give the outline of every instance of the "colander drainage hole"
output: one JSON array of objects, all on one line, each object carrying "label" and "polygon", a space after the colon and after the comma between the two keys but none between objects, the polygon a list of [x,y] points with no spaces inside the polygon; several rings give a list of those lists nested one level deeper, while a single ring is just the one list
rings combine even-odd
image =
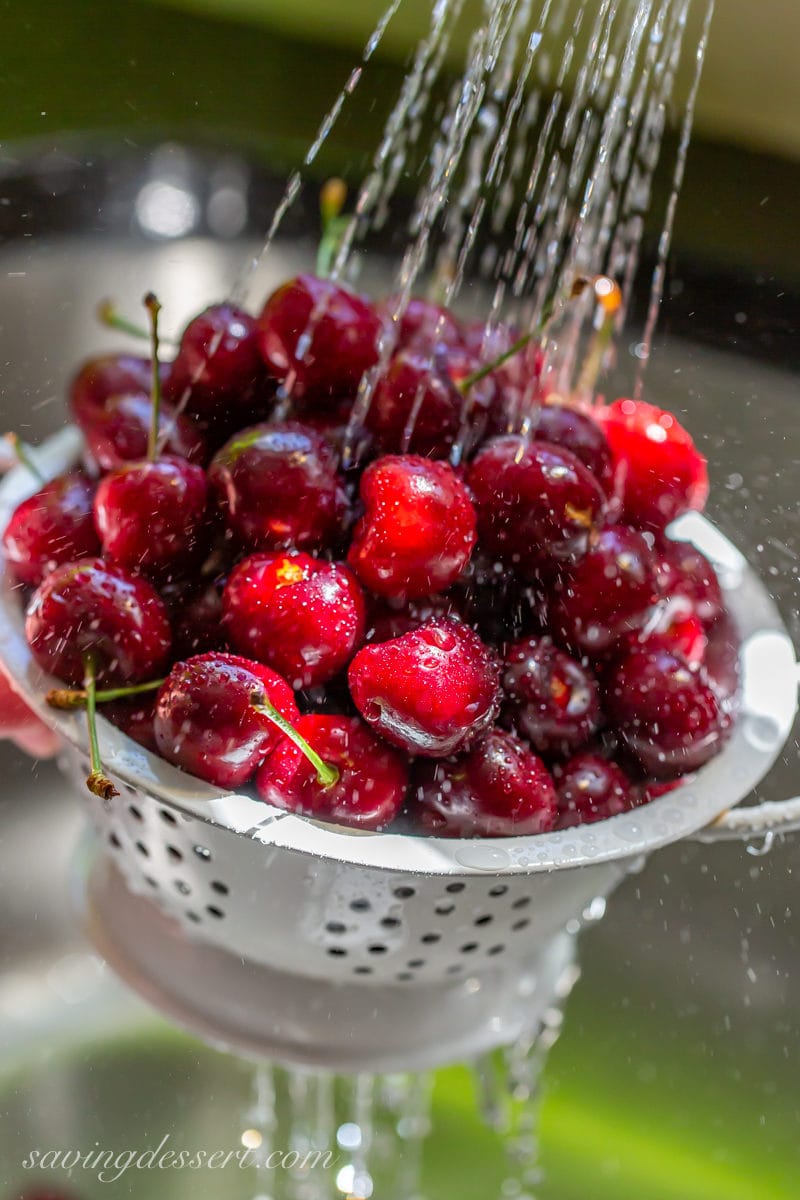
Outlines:
[{"label": "colander drainage hole", "polygon": [[183,861],[183,854],[177,847],[170,845],[166,845],[167,853],[170,860],[175,863]]},{"label": "colander drainage hole", "polygon": [[147,846],[141,841],[136,841],[136,848],[142,856],[146,858],[150,856],[150,852]]},{"label": "colander drainage hole", "polygon": [[359,898],[352,901],[349,906],[352,912],[366,912],[371,910],[371,904],[369,900],[365,898]]},{"label": "colander drainage hole", "polygon": [[472,942],[464,944],[460,948],[460,952],[463,954],[467,954],[472,953],[478,949],[478,943]]},{"label": "colander drainage hole", "polygon": [[206,909],[207,914],[217,919],[222,919],[226,916],[223,910],[216,906],[207,906]]},{"label": "colander drainage hole", "polygon": [[421,939],[422,943],[429,945],[437,943],[441,940],[441,934],[436,932],[430,932],[422,935]]},{"label": "colander drainage hole", "polygon": [[525,908],[529,906],[531,899],[529,896],[523,896],[512,903],[512,909],[517,910]]},{"label": "colander drainage hole", "polygon": [[491,897],[496,898],[506,895],[508,891],[508,887],[505,885],[496,885],[490,889],[489,894]]},{"label": "colander drainage hole", "polygon": [[115,849],[121,849],[121,842],[117,834],[112,832],[109,836],[109,842],[111,846]]},{"label": "colander drainage hole", "polygon": [[525,918],[514,923],[511,927],[513,931],[520,931],[527,927],[530,923],[529,919]]},{"label": "colander drainage hole", "polygon": [[191,894],[191,888],[184,880],[175,880],[174,885],[177,891],[182,895],[187,896]]},{"label": "colander drainage hole", "polygon": [[172,813],[165,809],[160,809],[159,814],[162,820],[166,823],[172,826],[177,826],[177,819]]},{"label": "colander drainage hole", "polygon": [[405,982],[413,980],[414,976],[411,972],[402,972],[397,974],[396,978],[398,981]]},{"label": "colander drainage hole", "polygon": [[211,889],[219,895],[227,896],[230,890],[227,884],[218,880],[211,881]]},{"label": "colander drainage hole", "polygon": [[408,961],[407,966],[412,969],[417,969],[421,968],[425,966],[425,960],[421,958],[416,958]]},{"label": "colander drainage hole", "polygon": [[354,969],[354,974],[361,975],[370,975],[373,973],[373,969],[368,966],[356,966]]},{"label": "colander drainage hole", "polygon": [[462,882],[453,882],[455,883],[448,884],[445,889],[448,893],[457,894],[465,890],[465,884]]},{"label": "colander drainage hole", "polygon": [[501,944],[490,946],[490,948],[487,951],[487,955],[491,956],[495,956],[500,954],[505,951],[505,946]]},{"label": "colander drainage hole", "polygon": [[337,946],[332,946],[327,949],[328,955],[338,957],[346,957],[348,952],[345,948]]},{"label": "colander drainage hole", "polygon": [[200,923],[201,919],[197,913],[191,910],[186,912],[186,918],[195,923]]},{"label": "colander drainage hole", "polygon": [[336,935],[341,935],[346,933],[346,925],[340,922],[331,921],[326,924],[325,928],[327,932]]},{"label": "colander drainage hole", "polygon": [[413,887],[405,886],[398,886],[393,891],[394,897],[398,899],[408,899],[412,898],[416,895],[416,891]]},{"label": "colander drainage hole", "polygon": [[492,922],[494,918],[491,914],[485,914],[475,919],[474,924],[478,927],[486,926]]},{"label": "colander drainage hole", "polygon": [[455,904],[451,903],[447,904],[440,904],[436,905],[435,910],[436,914],[439,915],[444,916],[452,914],[455,910]]},{"label": "colander drainage hole", "polygon": [[463,964],[456,963],[447,967],[447,974],[457,974],[463,971]]},{"label": "colander drainage hole", "polygon": [[385,917],[381,919],[380,924],[384,929],[395,929],[401,926],[401,919],[394,917]]},{"label": "colander drainage hole", "polygon": [[144,876],[144,880],[147,885],[153,889],[158,889],[159,886],[157,881],[153,877],[149,876]]},{"label": "colander drainage hole", "polygon": [[141,811],[137,806],[133,805],[129,805],[128,811],[131,817],[135,819],[136,821],[141,822],[143,821],[143,817]]},{"label": "colander drainage hole", "polygon": [[383,954],[387,952],[387,948],[384,944],[376,943],[369,946],[368,949],[369,953],[376,955]]}]

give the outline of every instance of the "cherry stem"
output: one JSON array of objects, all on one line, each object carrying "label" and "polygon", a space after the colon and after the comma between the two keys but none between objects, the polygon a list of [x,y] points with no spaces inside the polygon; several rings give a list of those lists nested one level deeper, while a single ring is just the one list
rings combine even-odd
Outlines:
[{"label": "cherry stem", "polygon": [[109,800],[120,794],[105,773],[101,759],[96,728],[96,701],[97,697],[96,680],[96,665],[92,655],[85,655],[84,660],[87,722],[88,726],[91,767],[91,772],[86,781],[88,789],[95,795],[104,800]]},{"label": "cherry stem", "polygon": [[26,468],[43,487],[47,482],[45,476],[32,459],[29,448],[16,433],[9,433],[4,436],[6,440],[12,448],[15,455],[20,464]]},{"label": "cherry stem", "polygon": [[347,187],[343,180],[333,177],[323,185],[320,195],[320,212],[322,223],[322,234],[318,248],[316,268],[319,277],[329,277],[342,238],[350,223],[350,218],[341,215],[347,196]]},{"label": "cherry stem", "polygon": [[161,308],[160,304],[154,293],[150,292],[144,298],[143,302],[148,312],[150,319],[150,329],[152,372],[151,399],[152,407],[147,456],[150,462],[157,460],[160,430],[161,386],[159,359],[159,345],[158,318]]},{"label": "cherry stem", "polygon": [[[101,324],[107,327],[126,334],[140,340],[149,340],[151,336],[150,330],[121,315],[118,310],[114,301],[107,297],[97,305],[96,315]],[[160,339],[162,343],[177,344],[175,339],[162,337]]]},{"label": "cherry stem", "polygon": [[252,698],[251,703],[254,709],[268,718],[290,739],[305,756],[316,770],[318,782],[324,789],[335,785],[339,778],[339,771],[335,766],[326,763],[309,744],[279,712],[263,694],[258,694]]},{"label": "cherry stem", "polygon": [[455,385],[463,396],[475,385],[491,374],[527,346],[540,331],[538,327],[536,331],[532,331],[520,337],[504,352],[492,361],[468,375]]},{"label": "cherry stem", "polygon": [[[155,679],[141,684],[111,689],[95,690],[94,698],[96,705],[148,693],[157,690],[163,683],[165,679]],[[71,710],[81,708],[88,705],[88,689],[53,689],[47,693],[46,702],[53,708],[64,710]]]}]

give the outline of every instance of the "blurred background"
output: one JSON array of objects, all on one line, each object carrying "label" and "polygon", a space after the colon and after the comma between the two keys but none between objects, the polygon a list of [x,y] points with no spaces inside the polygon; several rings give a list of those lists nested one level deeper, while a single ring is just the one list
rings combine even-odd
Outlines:
[{"label": "blurred background", "polygon": [[[287,171],[299,163],[384,8],[380,0],[0,0],[0,423],[36,441],[64,422],[63,387],[79,359],[116,341],[92,322],[93,305],[104,294],[135,302],[155,282],[174,325],[226,291],[269,221]],[[660,853],[612,899],[606,919],[582,939],[583,976],[568,1006],[566,1030],[548,1065],[542,1122],[543,1200],[795,1200],[800,1192],[800,1092],[798,1088],[800,951],[796,906],[797,843],[787,839],[762,856],[761,847],[684,845]],[[670,278],[648,383],[651,396],[683,414],[711,461],[715,486],[712,516],[758,565],[798,641],[798,554],[800,243],[796,229],[800,182],[800,8],[795,0],[718,0],[670,263]],[[145,1145],[169,1132],[190,1145],[233,1138],[249,1086],[245,1068],[170,1030],[110,978],[83,941],[70,895],[81,817],[52,764],[35,764],[5,746],[0,751],[0,1200],[20,1195],[23,1154],[33,1145]],[[498,1193],[503,1171],[498,1139],[477,1122],[474,1090],[466,1074],[452,1070],[437,1082],[436,1134],[428,1153],[429,1200],[485,1200]],[[430,9],[425,0],[403,0],[357,102],[348,107],[320,155],[317,171],[359,180]],[[226,1176],[165,1181],[142,1174],[118,1189],[75,1177],[76,1196],[230,1197],[249,1194]],[[758,798],[779,799],[798,793],[798,744],[794,740]],[[155,180],[186,196],[165,223],[146,203]],[[286,236],[308,233],[311,221],[302,211]],[[239,203],[213,203],[226,188]]]}]

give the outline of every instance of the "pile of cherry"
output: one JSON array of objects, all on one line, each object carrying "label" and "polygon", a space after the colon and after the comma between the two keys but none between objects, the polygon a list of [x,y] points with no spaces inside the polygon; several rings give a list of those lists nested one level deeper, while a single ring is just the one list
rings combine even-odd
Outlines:
[{"label": "pile of cherry", "polygon": [[[60,702],[100,711],[132,737],[178,767],[228,790],[254,781],[259,795],[270,804],[335,823],[378,830],[402,815],[406,829],[460,837],[530,834],[609,817],[648,801],[719,752],[736,716],[737,650],[714,570],[697,550],[664,534],[669,521],[706,503],[707,464],[675,417],[644,402],[625,400],[587,410],[548,397],[540,356],[532,344],[503,360],[516,335],[512,329],[464,326],[444,308],[416,299],[389,329],[386,305],[373,304],[330,281],[304,274],[272,294],[258,318],[222,303],[191,320],[170,365],[151,358],[121,354],[90,360],[71,383],[70,409],[86,440],[85,466],[53,480],[18,507],[3,537],[7,561],[28,592],[26,635],[37,663],[70,686]],[[395,345],[355,437],[358,455],[342,455],[361,378],[377,364],[387,335]],[[94,741],[92,786],[108,792]]]}]

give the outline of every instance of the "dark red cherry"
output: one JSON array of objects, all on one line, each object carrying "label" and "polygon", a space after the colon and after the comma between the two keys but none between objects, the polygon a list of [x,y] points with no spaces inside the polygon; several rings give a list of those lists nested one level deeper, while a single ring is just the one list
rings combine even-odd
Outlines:
[{"label": "dark red cherry", "polygon": [[75,470],[51,480],[16,508],[3,534],[3,546],[7,562],[17,579],[34,587],[58,565],[99,553],[99,543],[94,524],[92,507],[94,487],[85,475]]},{"label": "dark red cherry", "polygon": [[271,720],[253,707],[265,697],[287,721],[295,722],[298,718],[293,692],[285,680],[264,665],[232,654],[209,653],[175,664],[158,694],[155,712],[155,735],[160,754],[174,765],[219,787],[232,788],[248,782],[260,764],[284,736]]},{"label": "dark red cherry", "polygon": [[499,693],[498,668],[489,650],[467,626],[439,619],[394,640],[362,648],[351,663],[348,675],[351,693],[357,707],[370,726],[390,742],[411,753],[429,757],[446,757],[474,742],[491,724],[498,709]]},{"label": "dark red cherry", "polygon": [[345,565],[321,560],[304,553],[255,554],[239,564],[228,579],[223,597],[225,627],[235,650],[269,664],[297,688],[307,688],[327,682],[347,665],[364,639],[365,627],[365,604],[360,585]]},{"label": "dark red cherry", "polygon": [[702,623],[711,623],[723,612],[724,604],[721,587],[714,568],[705,556],[690,543],[660,537],[655,544],[662,592],[676,612],[696,616]]},{"label": "dark red cherry", "polygon": [[616,526],[598,532],[582,559],[562,571],[551,609],[551,627],[555,636],[576,651],[595,656],[603,654],[624,634],[642,629],[652,616],[660,594],[656,559],[644,535],[625,526]]},{"label": "dark red cherry", "polygon": [[171,643],[171,632],[165,606],[153,587],[144,579],[121,567],[90,558],[59,567],[47,577],[32,598],[27,611],[26,636],[35,659],[43,669],[74,686],[82,686],[85,674],[84,657],[90,655],[95,662],[98,685],[110,687],[136,683],[158,677],[168,661]]},{"label": "dark red cherry", "polygon": [[555,647],[550,639],[531,637],[515,642],[506,653],[502,681],[507,701],[507,716],[516,729],[541,753],[567,755],[582,747],[600,727],[601,715],[597,683],[589,671],[563,651]]},{"label": "dark red cherry", "polygon": [[439,359],[428,348],[413,347],[396,353],[377,383],[365,419],[366,427],[372,434],[378,447],[386,453],[416,454],[434,458],[444,458],[448,456],[465,419],[468,403]]},{"label": "dark red cherry", "polygon": [[296,422],[256,425],[235,435],[215,456],[209,469],[209,479],[229,528],[244,545],[253,549],[320,548],[337,540],[348,505],[336,469],[335,455],[332,446],[313,429]]},{"label": "dark red cherry", "polygon": [[638,799],[630,781],[620,767],[593,752],[585,752],[572,757],[557,773],[556,780],[558,791],[559,827],[564,828],[591,823],[624,813],[637,806]]},{"label": "dark red cherry", "polygon": [[155,754],[159,753],[155,735],[155,693],[150,695],[129,699],[125,699],[104,703],[101,710],[104,717],[134,741],[145,749]]},{"label": "dark red cherry", "polygon": [[616,484],[623,501],[622,519],[637,527],[660,530],[684,512],[704,509],[709,491],[707,461],[697,449],[690,435],[680,424],[674,415],[642,401],[621,398],[597,414],[612,451]]},{"label": "dark red cherry", "polygon": [[384,829],[398,815],[405,798],[408,782],[408,768],[402,756],[370,732],[359,718],[320,714],[300,717],[294,728],[327,764],[338,771],[338,781],[326,787],[320,784],[314,767],[300,749],[287,737],[281,741],[257,773],[256,784],[260,795],[268,804],[322,821],[370,830]]},{"label": "dark red cherry", "polygon": [[445,590],[460,574],[469,560],[476,537],[475,511],[465,486],[450,465],[413,456],[390,456],[379,459],[368,467],[361,479],[360,494],[366,511],[355,529],[347,560],[367,587],[376,594],[392,597],[414,598]]},{"label": "dark red cherry", "polygon": [[605,687],[605,709],[609,719],[627,747],[649,775],[657,779],[674,777],[697,769],[721,751],[732,724],[730,706],[722,702],[704,669],[691,669],[682,657],[662,647],[657,638],[626,649],[610,668]]},{"label": "dark red cherry", "polygon": [[433,836],[462,838],[520,836],[548,832],[554,828],[556,819],[556,794],[552,778],[541,760],[520,739],[494,728],[467,756],[452,760],[417,763],[414,777],[415,813],[424,832]]},{"label": "dark red cherry", "polygon": [[205,549],[208,490],[205,472],[199,467],[177,458],[161,457],[156,460],[131,463],[105,476],[98,487],[94,502],[95,521],[106,558],[127,567],[148,572],[162,572],[169,567],[177,571],[195,562]]},{"label": "dark red cherry", "polygon": [[[133,395],[150,396],[152,377],[151,359],[122,353],[97,357],[86,361],[72,380],[69,389],[69,401],[71,412],[80,424],[80,414],[88,415],[106,405],[114,397]],[[167,381],[170,369],[168,364],[161,364],[162,384]]]},{"label": "dark red cherry", "polygon": [[[95,410],[89,415],[75,413],[76,422],[84,435],[90,456],[102,471],[116,470],[128,462],[142,460],[147,455],[149,432],[152,421],[152,402],[145,394],[131,394],[112,397],[102,409]],[[162,403],[159,415],[160,443],[166,453],[198,463],[205,463],[207,455],[206,441],[202,433],[187,416],[175,414],[169,406]]]},{"label": "dark red cherry", "polygon": [[[542,398],[542,377],[544,358],[540,347],[532,341],[493,369],[489,378],[495,389],[488,417],[488,429],[491,434],[516,433],[532,422]],[[464,338],[467,349],[474,354],[480,364],[488,365],[494,363],[513,347],[520,337],[520,330],[503,323],[487,326],[479,322],[467,327]]]},{"label": "dark red cherry", "polygon": [[707,641],[703,662],[704,668],[718,695],[724,703],[734,706],[740,691],[741,683],[741,639],[734,620],[726,610],[712,624],[705,627]]},{"label": "dark red cherry", "polygon": [[224,303],[211,306],[194,318],[185,329],[170,374],[166,390],[167,397],[193,415],[213,418],[219,409],[227,421],[232,409],[249,413],[255,391],[266,387],[267,373],[259,350],[256,320],[243,310],[230,304]]},{"label": "dark red cherry", "polygon": [[[462,336],[460,323],[453,313],[445,307],[420,298],[411,298],[397,324],[396,345],[397,349],[404,349],[410,346],[432,349],[439,347],[453,347],[461,344]],[[382,315],[390,322],[398,301],[389,299],[381,308]]]},{"label": "dark red cherry", "polygon": [[204,585],[183,590],[179,602],[175,604],[172,615],[173,633],[173,654],[176,659],[183,659],[214,651],[224,652],[230,649],[223,621],[222,586],[217,580]]},{"label": "dark red cherry", "polygon": [[608,495],[612,492],[614,480],[614,474],[611,450],[606,437],[596,420],[589,414],[571,406],[555,403],[546,403],[540,407],[534,423],[534,438],[569,449],[596,478]]},{"label": "dark red cherry", "polygon": [[591,531],[603,521],[605,498],[600,484],[577,457],[566,449],[515,435],[506,435],[491,440],[480,449],[466,475],[478,515],[479,544],[490,554],[527,575],[549,559],[568,560],[585,551]]},{"label": "dark red cherry", "polygon": [[378,643],[397,638],[430,622],[442,618],[458,621],[462,619],[460,608],[460,598],[452,596],[429,596],[394,604],[387,600],[378,600],[374,602],[369,611],[367,622],[366,641],[370,643]]},{"label": "dark red cherry", "polygon": [[267,301],[257,323],[260,352],[269,370],[292,395],[339,396],[355,393],[363,374],[378,361],[378,344],[381,331],[380,319],[369,303],[333,281],[304,273],[283,285]]}]

